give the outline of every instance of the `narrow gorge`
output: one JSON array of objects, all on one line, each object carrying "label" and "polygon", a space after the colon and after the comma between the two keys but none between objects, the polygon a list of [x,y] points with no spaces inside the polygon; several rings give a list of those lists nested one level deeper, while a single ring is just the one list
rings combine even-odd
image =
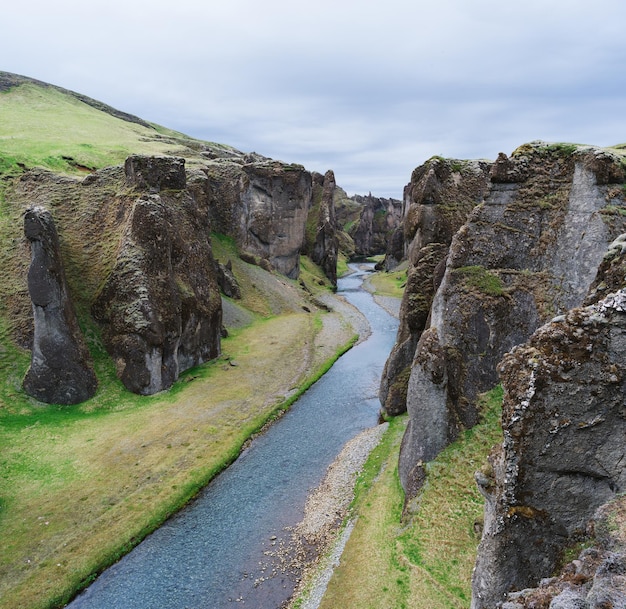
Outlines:
[{"label": "narrow gorge", "polygon": [[[248,598],[269,609],[287,601],[301,574],[276,572],[269,582],[257,568],[301,515],[305,499],[349,438],[383,420],[401,441],[382,439],[388,460],[375,453],[361,469],[361,502],[336,514],[333,530],[357,520],[385,484],[384,511],[368,518],[380,525],[375,535],[356,537],[369,567],[390,576],[376,588],[395,607],[420,606],[418,578],[434,580],[443,606],[477,609],[601,609],[626,606],[626,570],[624,509],[626,409],[626,144],[611,148],[533,141],[491,161],[433,157],[414,169],[401,201],[369,195],[347,195],[331,168],[324,173],[176,133],[67,90],[0,71],[0,102],[27,126],[34,107],[57,132],[49,143],[36,128],[0,140],[0,351],[4,381],[0,389],[0,537],[0,606],[4,609],[52,609],[66,604],[109,566],[115,565],[72,606],[177,607],[183,603],[220,608]],[[443,505],[451,493],[477,495],[484,515],[465,524],[474,566],[452,584],[425,568],[407,533],[420,516],[424,493],[435,488]],[[502,409],[489,432],[501,437],[487,459],[465,454],[457,459],[473,469],[474,480],[463,489],[440,488],[441,458],[491,421],[483,400],[495,387],[503,392]],[[227,502],[213,505],[178,538],[182,554],[162,550],[175,535],[173,522],[184,519],[231,476],[243,476]],[[354,284],[364,271],[353,263],[375,258],[376,271],[366,283],[379,302],[401,296],[398,324]],[[277,447],[257,460],[265,471],[238,474],[260,445],[273,439]],[[328,599],[369,582],[330,577]],[[228,539],[208,540],[203,534],[223,531],[237,506],[244,513]],[[457,563],[443,539],[435,549],[443,565]],[[365,308],[373,330],[367,342],[368,326],[355,308]],[[461,499],[458,514],[465,517],[472,508]],[[210,600],[206,587],[219,590],[220,600]],[[256,516],[279,520],[256,526]],[[216,558],[232,548],[236,558]],[[189,511],[168,519],[189,503]],[[206,546],[186,548],[195,539]]]}]

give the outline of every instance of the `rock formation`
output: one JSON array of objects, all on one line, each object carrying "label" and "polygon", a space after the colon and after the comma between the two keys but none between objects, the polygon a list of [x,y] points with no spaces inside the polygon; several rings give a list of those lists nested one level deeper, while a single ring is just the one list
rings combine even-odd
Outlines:
[{"label": "rock formation", "polygon": [[549,607],[549,609],[589,609],[620,608],[626,606],[626,500],[621,497],[604,505],[596,511],[588,527],[589,539],[584,545],[590,544],[575,559],[565,565],[557,576],[543,578],[535,588],[527,588],[506,594],[507,601],[501,604],[502,609],[536,609],[540,607]]},{"label": "rock formation", "polygon": [[220,289],[223,294],[231,298],[237,299],[241,299],[241,289],[232,269],[232,261],[228,260],[226,264],[222,264],[221,262],[217,262],[217,281]]},{"label": "rock formation", "polygon": [[185,159],[173,157],[160,157],[133,155],[127,158],[125,162],[125,171],[127,182],[130,186],[153,192],[158,192],[162,190],[173,189],[181,190],[186,187]]},{"label": "rock formation", "polygon": [[[507,592],[532,587],[552,573],[564,548],[582,538],[597,509],[614,499],[626,489],[625,445],[626,427],[625,405],[626,385],[626,284],[624,273],[626,250],[623,237],[613,244],[604,261],[590,300],[597,299],[598,286],[610,284],[618,274],[611,272],[620,269],[620,288],[587,307],[573,309],[537,330],[526,344],[518,346],[506,355],[499,367],[505,393],[503,407],[503,443],[491,454],[489,467],[477,474],[477,480],[486,500],[484,529],[473,579],[473,609],[491,608],[504,600]],[[590,592],[589,585],[575,607],[602,607],[615,605],[581,604]],[[619,575],[623,575],[625,560],[622,555]],[[518,602],[508,608],[527,606]],[[521,595],[513,595],[510,600],[521,599]]]},{"label": "rock formation", "polygon": [[348,231],[355,244],[355,255],[365,257],[385,253],[389,240],[400,223],[402,218],[402,202],[396,199],[378,198],[370,194],[366,196],[355,195],[351,198],[360,206],[359,218]]},{"label": "rock formation", "polygon": [[299,274],[299,256],[303,247],[306,221],[311,200],[311,174],[298,165],[289,165],[261,157],[249,159],[229,159],[207,164],[200,173],[196,172],[192,179],[192,187],[208,200],[209,215],[213,230],[233,237],[241,251],[266,261],[269,267],[291,278],[297,278]]},{"label": "rock formation", "polygon": [[[490,164],[483,162],[474,162],[433,158],[413,172],[410,184],[405,189],[404,220],[400,228],[394,232],[391,244],[387,251],[385,266],[391,268],[400,260],[400,250],[406,250],[408,258],[407,280],[401,306],[400,323],[395,345],[387,361],[381,378],[380,399],[385,413],[393,416],[405,412],[408,381],[417,343],[427,323],[433,298],[443,275],[447,253],[453,237],[465,221],[469,213],[484,197],[488,189],[488,175]],[[402,241],[402,248],[392,241]]]},{"label": "rock formation", "polygon": [[[476,206],[452,240],[443,277],[433,299],[428,323],[416,346],[407,387],[407,407],[410,419],[400,454],[400,475],[404,488],[414,492],[422,475],[421,464],[433,458],[465,428],[473,426],[479,419],[475,404],[478,393],[488,390],[498,382],[496,366],[506,352],[527,339],[537,327],[555,315],[581,303],[593,279],[608,244],[626,228],[624,218],[619,212],[623,205],[621,184],[624,180],[624,170],[617,156],[596,148],[534,143],[519,147],[509,159],[502,154],[491,168],[489,188],[483,203]],[[405,307],[405,318],[413,307]]]},{"label": "rock formation", "polygon": [[56,228],[50,212],[41,208],[28,209],[24,217],[24,232],[31,245],[32,260],[28,274],[28,287],[31,299],[34,322],[34,334],[30,367],[23,382],[24,390],[30,395],[43,402],[68,405],[81,402],[93,396],[97,388],[97,382],[90,355],[82,336],[68,289],[61,257]]},{"label": "rock formation", "polygon": [[335,288],[337,285],[337,266],[338,250],[337,225],[335,216],[334,195],[336,186],[335,177],[333,171],[329,169],[323,177],[319,174],[313,174],[313,200],[307,224],[307,236],[306,251],[314,262],[320,266]]},{"label": "rock formation", "polygon": [[[221,329],[218,278],[225,294],[238,298],[238,285],[228,266],[213,261],[209,233],[218,231],[235,239],[243,259],[294,278],[299,275],[299,258],[303,250],[306,222],[311,203],[311,175],[301,167],[277,162],[258,155],[246,155],[226,147],[208,151],[188,169],[183,157],[154,157],[135,155],[128,157],[123,167],[111,167],[91,173],[83,179],[58,175],[38,168],[24,173],[16,183],[15,198],[37,205],[47,200],[73,229],[82,232],[81,243],[71,247],[72,270],[84,273],[86,302],[81,303],[102,327],[102,340],[115,361],[119,376],[129,390],[147,395],[171,386],[181,371],[219,355]],[[332,193],[334,181],[331,171],[324,193],[318,244],[314,248],[331,279],[336,276],[336,245],[332,237]]]},{"label": "rock formation", "polygon": [[103,327],[103,340],[116,363],[118,375],[127,388],[136,393],[151,394],[170,387],[182,371],[216,357],[220,353],[221,306],[209,236],[208,218],[197,218],[197,204],[187,193],[181,192],[177,196],[164,193],[141,195],[132,204],[115,264],[92,307],[94,317]]}]

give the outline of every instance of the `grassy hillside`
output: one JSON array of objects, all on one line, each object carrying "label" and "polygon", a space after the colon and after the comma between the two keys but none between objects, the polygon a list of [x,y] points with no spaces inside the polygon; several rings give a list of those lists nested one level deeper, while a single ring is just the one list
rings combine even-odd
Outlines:
[{"label": "grassy hillside", "polygon": [[159,126],[125,120],[59,89],[27,81],[22,84],[0,92],[0,173],[22,167],[30,168],[37,166],[45,167],[58,172],[78,173],[121,163],[129,154],[178,155],[192,158],[204,149],[233,150],[226,146],[200,141]]},{"label": "grassy hillside", "polygon": [[[245,440],[290,404],[312,382],[354,341],[354,331],[339,312],[326,312],[315,307],[313,298],[331,296],[330,287],[316,266],[307,262],[300,278],[308,287],[241,261],[232,239],[213,234],[214,256],[223,262],[230,259],[244,295],[240,301],[224,298],[225,323],[231,335],[222,342],[222,357],[203,366],[186,372],[171,390],[147,398],[129,393],[116,377],[113,363],[104,350],[97,327],[88,314],[90,299],[113,257],[110,250],[120,237],[103,238],[114,223],[117,208],[101,204],[108,198],[126,202],[114,175],[100,189],[76,188],[75,179],[86,172],[122,163],[129,154],[177,154],[193,163],[207,149],[214,155],[239,155],[233,148],[196,140],[124,115],[81,96],[28,80],[8,89],[0,72],[0,376],[0,609],[35,609],[61,606],[75,591],[164,520],[237,455]],[[25,282],[31,255],[21,228],[24,204],[45,203],[61,221],[60,239],[70,288],[76,300],[80,321],[95,363],[100,386],[94,398],[78,406],[61,407],[42,404],[27,396],[20,388],[31,354],[13,340],[31,322]],[[25,170],[40,167],[68,177],[55,182],[29,174],[28,201],[17,199],[15,185]]]}]

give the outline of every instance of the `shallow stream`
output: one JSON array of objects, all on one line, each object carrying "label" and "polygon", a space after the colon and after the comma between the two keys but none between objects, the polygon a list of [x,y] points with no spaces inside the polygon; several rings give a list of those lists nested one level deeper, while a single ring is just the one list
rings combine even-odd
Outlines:
[{"label": "shallow stream", "polygon": [[395,340],[398,321],[376,304],[371,295],[361,287],[365,275],[372,270],[371,266],[353,265],[354,274],[339,280],[339,292],[365,315],[371,326],[371,335],[340,358],[329,371],[302,396],[282,418],[256,439],[230,467],[216,478],[185,508],[147,538],[125,557],[106,571],[67,607],[74,609],[232,609],[239,606],[261,609],[278,609],[292,594],[296,584],[296,573],[279,569],[272,553],[290,537],[286,529],[301,521],[307,496],[321,481],[327,468],[347,441],[363,430],[376,424],[380,405],[377,396],[382,368]]}]

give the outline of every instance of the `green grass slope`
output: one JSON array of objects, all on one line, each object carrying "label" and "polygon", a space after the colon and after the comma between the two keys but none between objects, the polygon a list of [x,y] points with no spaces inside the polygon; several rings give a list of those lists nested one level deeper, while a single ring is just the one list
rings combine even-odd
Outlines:
[{"label": "green grass slope", "polygon": [[178,155],[192,159],[204,150],[235,150],[226,146],[197,140],[157,125],[151,124],[74,93],[41,83],[0,72],[0,104],[0,172],[38,166],[65,173],[79,173],[122,163],[129,154]]}]

